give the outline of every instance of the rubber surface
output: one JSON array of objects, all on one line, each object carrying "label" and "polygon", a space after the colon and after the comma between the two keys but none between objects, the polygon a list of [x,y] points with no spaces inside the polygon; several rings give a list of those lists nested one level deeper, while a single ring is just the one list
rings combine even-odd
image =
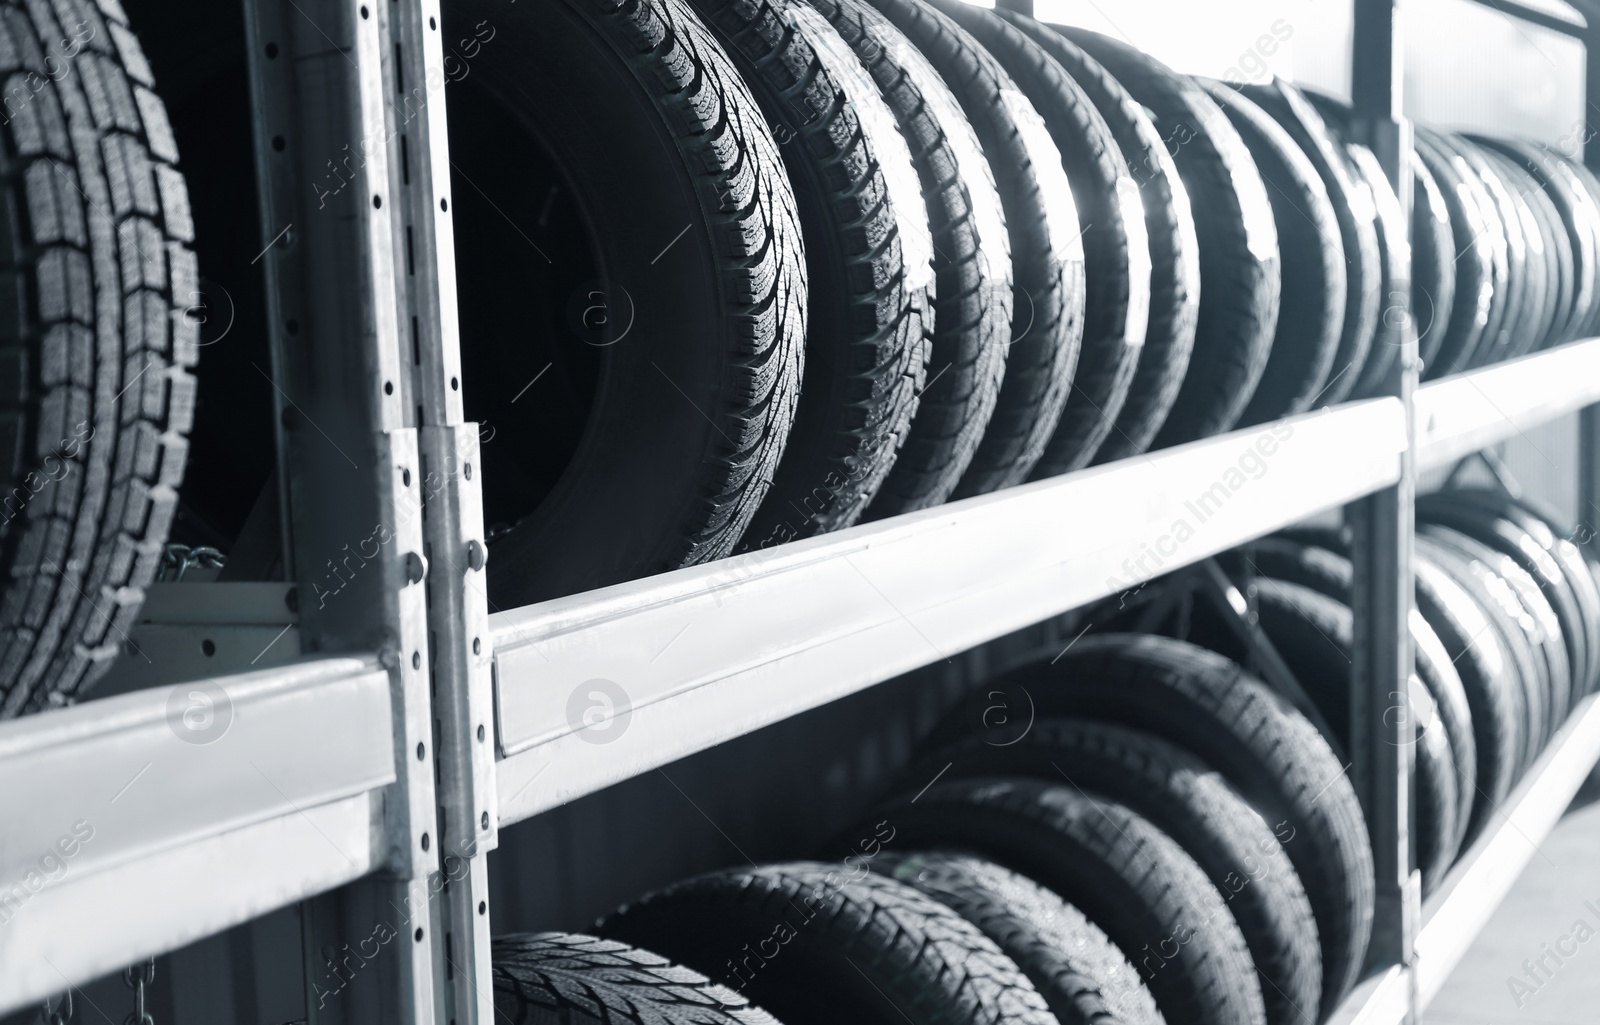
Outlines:
[{"label": "rubber surface", "polygon": [[1099,63],[1065,37],[1030,18],[1010,12],[997,11],[1046,50],[1077,83],[1108,124],[1142,198],[1151,269],[1148,325],[1128,393],[1114,428],[1095,453],[1092,464],[1100,464],[1146,452],[1175,401],[1187,369],[1193,347],[1199,306],[1200,276],[1198,241],[1187,193],[1167,147],[1177,140],[1164,140],[1138,103]]},{"label": "rubber surface", "polygon": [[[1498,491],[1474,489],[1454,489],[1439,496],[1420,496],[1418,502],[1419,514],[1457,527],[1519,559],[1545,591],[1562,622],[1562,630],[1575,676],[1573,703],[1592,690],[1600,651],[1600,589],[1596,588],[1587,562],[1573,543],[1552,530],[1558,519],[1529,501],[1510,498]],[[1448,513],[1460,507],[1467,515],[1445,520]],[[1493,522],[1501,517],[1508,523]]]},{"label": "rubber surface", "polygon": [[[1573,159],[1551,147],[1542,146],[1541,151],[1558,163],[1570,174],[1575,185],[1575,191],[1580,200],[1581,219],[1598,256],[1600,256],[1600,178],[1581,161]],[[1600,331],[1600,288],[1597,288],[1596,301],[1587,320],[1583,323],[1578,333],[1580,337],[1591,337]]]},{"label": "rubber surface", "polygon": [[1486,137],[1473,137],[1482,145],[1500,150],[1533,176],[1552,205],[1566,239],[1566,252],[1571,264],[1567,270],[1571,277],[1569,298],[1553,327],[1551,341],[1556,344],[1578,338],[1592,315],[1596,298],[1596,238],[1590,219],[1592,211],[1576,175],[1548,152],[1532,144]]},{"label": "rubber surface", "polygon": [[[488,598],[498,607],[513,607],[728,555],[751,520],[786,443],[799,393],[806,332],[806,270],[794,200],[777,146],[748,89],[711,33],[681,0],[571,0],[534,11],[494,6],[491,16],[509,44],[482,53],[472,79],[524,137],[516,144],[558,154],[604,270],[601,292],[630,294],[636,315],[588,344],[573,344],[594,366],[594,398],[570,462],[536,508],[491,546]],[[526,312],[513,303],[468,303],[462,317],[464,369],[498,369],[525,353]],[[481,250],[469,212],[502,225],[494,200],[460,179],[457,230],[461,251]],[[485,479],[504,481],[516,474],[519,446],[486,449]],[[486,6],[455,0],[445,16],[470,21],[490,12]],[[596,107],[546,102],[556,82]],[[458,136],[455,160],[471,167],[470,181],[481,181]],[[538,422],[501,422],[502,429],[532,431]],[[613,130],[589,131],[599,110]],[[502,259],[514,269],[532,250]],[[518,388],[544,369],[534,364]],[[671,259],[657,259],[670,242]]]},{"label": "rubber surface", "polygon": [[[1054,1021],[1038,992],[1010,959],[982,932],[946,906],[901,883],[847,863],[795,862],[709,873],[659,890],[619,909],[600,924],[602,934],[665,953],[747,996],[787,1025],[831,1025],[843,1021],[868,1025],[1050,1025]],[[903,844],[897,822],[874,834],[882,844]]]},{"label": "rubber surface", "polygon": [[1123,43],[1084,29],[1053,26],[1099,61],[1153,115],[1158,131],[1178,141],[1173,159],[1189,193],[1200,247],[1202,286],[1194,351],[1178,397],[1152,447],[1161,448],[1226,431],[1237,423],[1265,368],[1278,318],[1280,271],[1277,236],[1267,191],[1242,140],[1217,105],[1197,85]]},{"label": "rubber surface", "polygon": [[1085,467],[1113,428],[1129,390],[1149,319],[1150,256],[1139,193],[1112,132],[1085,93],[1043,46],[995,13],[957,0],[927,0],[971,33],[1001,64],[1037,110],[1058,147],[1080,220],[1086,272],[1086,296],[1082,342],[1071,393],[1059,422],[1030,477],[1035,480]]},{"label": "rubber surface", "polygon": [[1486,614],[1501,638],[1509,657],[1509,683],[1517,694],[1519,739],[1517,773],[1519,778],[1533,762],[1542,748],[1548,720],[1548,686],[1546,665],[1521,622],[1523,611],[1515,595],[1484,561],[1480,546],[1475,542],[1460,543],[1462,535],[1447,536],[1441,528],[1426,525],[1418,531],[1419,544],[1427,546],[1429,557],[1462,585]]},{"label": "rubber surface", "polygon": [[183,313],[200,295],[188,196],[172,132],[144,57],[119,5],[64,1],[0,7],[0,86],[7,96],[0,148],[0,274],[8,297],[0,314],[0,550],[0,719],[70,702],[92,685],[120,652],[159,566],[176,505],[194,410],[198,323]]},{"label": "rubber surface", "polygon": [[1321,994],[1321,956],[1314,916],[1303,886],[1273,832],[1233,788],[1196,757],[1162,739],[1135,729],[1103,721],[1040,718],[1013,743],[998,745],[981,736],[930,753],[908,777],[918,786],[943,770],[942,778],[1021,775],[1073,786],[1130,808],[1177,842],[1196,861],[1229,906],[1262,979],[1261,991],[1268,1023],[1290,1024],[1310,1019]]},{"label": "rubber surface", "polygon": [[1241,88],[1288,131],[1321,176],[1339,222],[1340,236],[1346,263],[1347,290],[1344,317],[1329,384],[1320,402],[1328,406],[1342,401],[1351,394],[1371,350],[1382,307],[1381,266],[1376,229],[1377,212],[1370,195],[1329,126],[1308,95],[1278,79],[1263,85],[1246,85]]},{"label": "rubber surface", "polygon": [[1531,173],[1524,164],[1499,150],[1474,139],[1480,151],[1499,167],[1506,182],[1514,191],[1525,211],[1524,230],[1530,249],[1530,275],[1541,287],[1540,313],[1537,326],[1529,332],[1523,351],[1530,352],[1556,344],[1557,337],[1569,314],[1574,286],[1571,249],[1557,210],[1547,194],[1540,179]]},{"label": "rubber surface", "polygon": [[[1445,731],[1455,768],[1457,801],[1455,847],[1460,849],[1470,815],[1477,777],[1476,746],[1473,734],[1472,716],[1465,689],[1441,640],[1419,611],[1413,608],[1410,623],[1417,676],[1429,691],[1438,725]],[[1300,585],[1348,607],[1354,568],[1347,557],[1339,551],[1278,536],[1261,539],[1250,545],[1252,570],[1257,574]],[[1418,715],[1419,730],[1425,725]]]},{"label": "rubber surface", "polygon": [[1057,895],[1029,879],[989,861],[967,855],[939,852],[902,854],[885,851],[871,861],[871,869],[910,886],[944,904],[975,925],[1022,969],[1044,998],[1060,1025],[1164,1025],[1164,1020],[1133,966],[1102,930]]},{"label": "rubber surface", "polygon": [[1254,425],[1306,411],[1321,397],[1333,369],[1346,302],[1345,260],[1336,215],[1319,174],[1288,134],[1250,98],[1216,80],[1196,80],[1218,102],[1244,141],[1268,189],[1280,250],[1282,271],[1279,315],[1267,365],[1250,401],[1239,419],[1239,426]]},{"label": "rubber surface", "polygon": [[1487,329],[1489,310],[1497,287],[1491,246],[1478,197],[1481,187],[1473,181],[1464,164],[1458,164],[1456,158],[1432,145],[1426,136],[1418,134],[1415,154],[1437,183],[1446,206],[1453,239],[1455,280],[1453,301],[1433,362],[1422,369],[1424,381],[1463,371],[1470,365]]},{"label": "rubber surface", "polygon": [[[1572,159],[1559,151],[1547,146],[1541,149],[1553,160],[1557,161],[1572,177],[1581,200],[1582,219],[1591,238],[1596,254],[1600,258],[1600,179],[1580,160]],[[1596,299],[1588,319],[1581,327],[1578,337],[1590,337],[1600,333],[1600,287],[1596,287]]]},{"label": "rubber surface", "polygon": [[622,1021],[639,1025],[778,1025],[773,1018],[733,991],[653,953],[610,940],[564,933],[498,935],[493,941],[493,971],[496,1018],[508,1025],[613,1025]]},{"label": "rubber surface", "polygon": [[885,479],[908,432],[925,378],[935,285],[928,217],[910,154],[876,85],[838,33],[810,7],[773,0],[695,0],[696,6],[727,46],[768,121],[790,138],[782,157],[795,193],[807,258],[809,290],[806,366],[794,423],[768,492],[752,520],[740,548],[747,549],[844,528],[856,522]]},{"label": "rubber surface", "polygon": [[1126,807],[1067,786],[1016,777],[939,782],[914,801],[904,799],[886,806],[877,814],[897,828],[897,841],[911,847],[965,849],[991,859],[1051,889],[1101,928],[1134,964],[1167,1020],[1202,1025],[1254,1025],[1264,1020],[1261,997],[1245,943],[1223,899],[1179,844]]},{"label": "rubber surface", "polygon": [[1038,113],[995,59],[954,21],[920,0],[869,0],[922,51],[955,94],[981,142],[994,172],[1010,234],[1014,288],[1012,329],[1004,379],[996,406],[979,448],[952,497],[963,498],[1022,483],[1039,460],[1066,407],[1083,332],[1085,270],[1079,220],[1057,148]]},{"label": "rubber surface", "polygon": [[1535,183],[1499,153],[1464,140],[1492,174],[1502,193],[1499,197],[1508,228],[1508,236],[1519,240],[1522,259],[1517,319],[1513,325],[1509,358],[1524,354],[1542,346],[1553,311],[1549,305],[1551,287],[1542,232],[1529,202],[1529,196],[1539,191]]},{"label": "rubber surface", "polygon": [[[1001,704],[1012,709],[1032,708],[1034,716],[1067,716],[1102,719],[1142,729],[1189,750],[1221,773],[1263,816],[1280,839],[1306,890],[1316,917],[1323,954],[1322,1010],[1325,1014],[1353,984],[1364,958],[1374,903],[1371,852],[1361,811],[1341,764],[1315,727],[1278,695],[1230,661],[1194,645],[1164,637],[1092,633],[1078,641],[1052,665],[1044,662],[1022,667],[990,681],[972,703],[958,708],[935,732],[933,742],[949,742],[976,732],[986,708]],[[1002,724],[991,741],[1010,741]]]},{"label": "rubber surface", "polygon": [[1477,769],[1476,794],[1465,839],[1468,844],[1481,830],[1493,808],[1502,802],[1512,786],[1520,756],[1522,701],[1520,691],[1511,678],[1511,657],[1489,617],[1465,588],[1435,563],[1425,545],[1421,545],[1415,562],[1417,606],[1444,646],[1467,694],[1473,730]]},{"label": "rubber surface", "polygon": [[1468,196],[1477,206],[1482,242],[1488,251],[1491,286],[1488,298],[1484,331],[1464,370],[1501,361],[1511,349],[1513,325],[1518,303],[1520,237],[1511,237],[1495,178],[1481,159],[1465,141],[1449,134],[1418,130],[1417,146],[1431,145],[1448,158]]},{"label": "rubber surface", "polygon": [[957,102],[931,65],[890,22],[862,0],[810,0],[811,5],[828,19],[872,76],[907,142],[920,181],[932,235],[936,293],[927,376],[909,432],[889,474],[866,512],[869,520],[940,504],[949,497],[970,463],[994,408],[1004,371],[1012,312],[1010,247],[1000,198],[981,145]]},{"label": "rubber surface", "polygon": [[[1260,627],[1332,727],[1343,749],[1349,750],[1353,618],[1349,606],[1309,588],[1270,578],[1256,580]],[[1433,698],[1414,675],[1405,694],[1390,693],[1381,714],[1386,725],[1400,717],[1412,723],[1418,795],[1415,818],[1417,857],[1425,888],[1431,892],[1455,858],[1458,814],[1457,769],[1445,730],[1436,728],[1438,717]]]},{"label": "rubber surface", "polygon": [[1414,159],[1411,234],[1412,271],[1411,290],[1411,315],[1418,333],[1418,350],[1424,373],[1432,367],[1443,343],[1447,325],[1455,297],[1456,275],[1455,245],[1445,199],[1426,162]]},{"label": "rubber surface", "polygon": [[1418,528],[1418,538],[1431,543],[1430,555],[1468,589],[1499,630],[1513,661],[1512,681],[1522,690],[1522,755],[1519,772],[1525,772],[1543,748],[1546,739],[1553,731],[1551,701],[1551,667],[1543,656],[1538,620],[1528,614],[1513,588],[1494,570],[1497,554],[1479,542],[1451,529],[1426,523]]},{"label": "rubber surface", "polygon": [[[1551,618],[1546,618],[1531,595],[1522,595],[1524,605],[1541,621],[1541,632],[1551,635],[1562,647],[1560,662],[1566,671],[1561,695],[1553,695],[1552,713],[1562,720],[1581,694],[1589,665],[1586,612],[1554,558],[1529,532],[1491,506],[1475,502],[1470,493],[1450,492],[1418,498],[1418,518],[1427,522],[1449,526],[1488,546],[1503,557],[1510,559],[1525,578],[1513,581],[1521,592],[1528,583],[1536,587]],[[1496,570],[1510,581],[1513,575],[1504,565],[1496,565]]]},{"label": "rubber surface", "polygon": [[1382,298],[1371,347],[1359,373],[1352,397],[1367,397],[1381,394],[1387,377],[1403,346],[1413,290],[1411,280],[1412,257],[1405,218],[1398,199],[1375,154],[1364,145],[1347,143],[1345,149],[1361,181],[1367,186],[1375,210]]}]

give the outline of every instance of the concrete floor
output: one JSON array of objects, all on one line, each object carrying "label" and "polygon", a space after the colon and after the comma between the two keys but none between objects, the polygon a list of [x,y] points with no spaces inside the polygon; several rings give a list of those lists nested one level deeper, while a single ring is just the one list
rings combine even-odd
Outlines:
[{"label": "concrete floor", "polygon": [[[1541,846],[1544,857],[1536,856],[1424,1016],[1424,1025],[1593,1025],[1600,1020],[1600,777],[1591,777],[1550,837]],[[1574,951],[1558,964],[1553,956],[1544,962],[1549,971],[1535,967],[1536,989],[1523,964],[1559,950]]]}]

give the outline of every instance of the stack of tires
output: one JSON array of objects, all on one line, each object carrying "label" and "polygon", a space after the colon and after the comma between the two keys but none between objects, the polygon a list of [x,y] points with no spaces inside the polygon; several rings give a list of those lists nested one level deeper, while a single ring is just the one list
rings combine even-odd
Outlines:
[{"label": "stack of tires", "polygon": [[1535,144],[1421,130],[1417,131],[1413,217],[1413,306],[1417,315],[1425,379],[1488,365],[1593,334],[1600,328],[1600,304],[1596,295],[1595,257],[1600,241],[1600,180],[1582,164],[1553,149]]},{"label": "stack of tires", "polygon": [[[1417,666],[1407,695],[1395,695],[1389,713],[1416,724],[1417,854],[1424,894],[1432,892],[1462,850],[1492,822],[1502,802],[1584,697],[1593,692],[1600,669],[1600,591],[1589,561],[1550,514],[1500,490],[1452,489],[1419,498],[1415,547],[1416,611],[1410,624]],[[1260,628],[1326,720],[1335,746],[1348,749],[1352,616],[1349,605],[1352,571],[1342,534],[1303,528],[1257,542],[1242,552],[1251,568]],[[1189,637],[1239,659],[1247,657],[1239,641],[1198,607]]]},{"label": "stack of tires", "polygon": [[951,0],[565,0],[549,12],[449,0],[447,17],[494,35],[450,94],[463,336],[472,418],[492,424],[485,488],[496,556],[490,596],[501,607],[522,604],[906,513],[1374,393],[1384,387],[1413,309],[1428,376],[1475,367],[1592,333],[1600,323],[1593,268],[1600,245],[1600,180],[1559,153],[1532,145],[1419,132],[1410,245],[1402,207],[1372,152],[1353,138],[1346,109],[1281,82],[1237,88],[1178,75],[1123,42]]},{"label": "stack of tires", "polygon": [[[649,894],[596,923],[602,937],[508,937],[498,949],[501,1006],[519,1023],[531,989],[596,993],[588,952],[653,972],[644,990],[618,990],[606,1000],[669,993],[661,1021],[883,1022],[1286,1023],[1324,1021],[1361,974],[1372,920],[1374,882],[1369,833],[1348,777],[1352,569],[1341,532],[1300,527],[1243,548],[1261,630],[1314,705],[1317,724],[1241,666],[1257,655],[1202,602],[1179,606],[1182,638],[1112,632],[1127,610],[1092,616],[1093,631],[989,680],[935,729],[898,791],[833,845],[845,858],[716,871]],[[1418,500],[1414,678],[1383,718],[1412,723],[1415,733],[1417,853],[1424,894],[1432,892],[1461,851],[1489,826],[1505,798],[1600,677],[1600,592],[1594,565],[1539,508],[1502,490],[1454,489]],[[608,968],[595,985],[633,978]]]},{"label": "stack of tires", "polygon": [[[1230,660],[1184,640],[1106,633],[992,679],[939,726],[898,792],[834,845],[846,858],[721,870],[673,885],[630,903],[596,925],[601,936],[661,955],[715,982],[693,1000],[739,1006],[730,990],[784,1022],[958,1022],[1167,1023],[1283,1025],[1324,1019],[1360,976],[1373,914],[1373,859],[1359,804],[1328,739],[1282,698]],[[520,936],[502,947],[502,1007],[539,982],[511,951],[605,941]]]}]

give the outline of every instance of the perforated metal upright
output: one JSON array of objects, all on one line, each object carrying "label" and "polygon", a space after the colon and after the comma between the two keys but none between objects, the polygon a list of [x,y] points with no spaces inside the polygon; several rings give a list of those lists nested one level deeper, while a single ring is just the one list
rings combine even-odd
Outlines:
[{"label": "perforated metal upright", "polygon": [[[1368,957],[1369,968],[1412,967],[1421,914],[1421,884],[1413,846],[1414,815],[1413,730],[1408,694],[1413,657],[1408,623],[1413,603],[1412,558],[1416,478],[1414,398],[1420,369],[1416,331],[1409,312],[1409,287],[1386,294],[1380,306],[1384,319],[1403,325],[1401,348],[1382,390],[1400,399],[1406,411],[1407,439],[1398,482],[1345,507],[1346,522],[1353,528],[1352,560],[1354,565],[1350,772],[1369,821],[1375,869],[1375,917]],[[1410,230],[1412,130],[1402,111],[1403,53],[1398,0],[1354,0],[1352,44],[1352,132],[1374,152],[1399,197]],[[1416,1020],[1415,975],[1404,971],[1406,1023]]]},{"label": "perforated metal upright", "polygon": [[397,780],[381,795],[379,871],[302,905],[308,1022],[480,1022],[492,1017],[486,958],[488,930],[483,854],[494,844],[496,823],[488,749],[486,604],[481,583],[484,555],[474,433],[463,423],[455,316],[439,10],[434,0],[350,0],[306,6],[287,0],[245,0],[254,120],[266,269],[286,565],[297,582],[303,652],[376,652],[390,678]]}]

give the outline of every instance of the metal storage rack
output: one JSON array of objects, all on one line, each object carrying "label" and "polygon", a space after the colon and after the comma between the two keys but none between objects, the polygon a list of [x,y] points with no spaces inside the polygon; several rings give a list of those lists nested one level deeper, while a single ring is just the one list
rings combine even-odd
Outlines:
[{"label": "metal storage rack", "polygon": [[[308,1021],[491,1022],[486,856],[506,824],[1201,559],[1319,512],[1341,507],[1357,529],[1357,653],[1370,687],[1355,697],[1352,772],[1373,819],[1379,898],[1371,975],[1336,1016],[1340,1022],[1411,1022],[1435,993],[1600,756],[1600,706],[1586,701],[1428,905],[1422,907],[1409,842],[1410,750],[1378,713],[1407,670],[1411,503],[1417,473],[1581,409],[1581,507],[1600,505],[1600,338],[1419,387],[1413,337],[1384,397],[1299,417],[1278,426],[1268,472],[1201,517],[1186,508],[1264,434],[1262,427],[758,553],[526,608],[489,613],[474,424],[463,423],[437,0],[341,0],[319,6],[315,25],[291,0],[245,0],[272,341],[287,564],[300,584],[159,584],[150,597],[142,643],[158,646],[186,680],[0,724],[0,879],[18,878],[72,821],[86,818],[95,831],[58,881],[0,909],[0,1013],[301,900],[306,957],[381,920],[394,934],[333,1006],[307,1008]],[[1364,134],[1397,184],[1408,181],[1409,127],[1400,114],[1396,0],[1355,0],[1354,105]],[[582,744],[564,710],[572,686],[596,678],[627,681],[629,729],[614,745]],[[1600,3],[1592,6],[1593,28],[1504,0],[1480,2],[1600,47]],[[355,142],[361,155],[346,186],[323,190],[323,161]],[[347,581],[325,565],[378,532],[385,536]],[[173,720],[200,708],[202,742],[183,743]],[[267,649],[305,657],[252,671]],[[1177,517],[1188,517],[1194,535],[1168,546]],[[1600,71],[1589,71],[1588,100],[1600,101]]]}]

